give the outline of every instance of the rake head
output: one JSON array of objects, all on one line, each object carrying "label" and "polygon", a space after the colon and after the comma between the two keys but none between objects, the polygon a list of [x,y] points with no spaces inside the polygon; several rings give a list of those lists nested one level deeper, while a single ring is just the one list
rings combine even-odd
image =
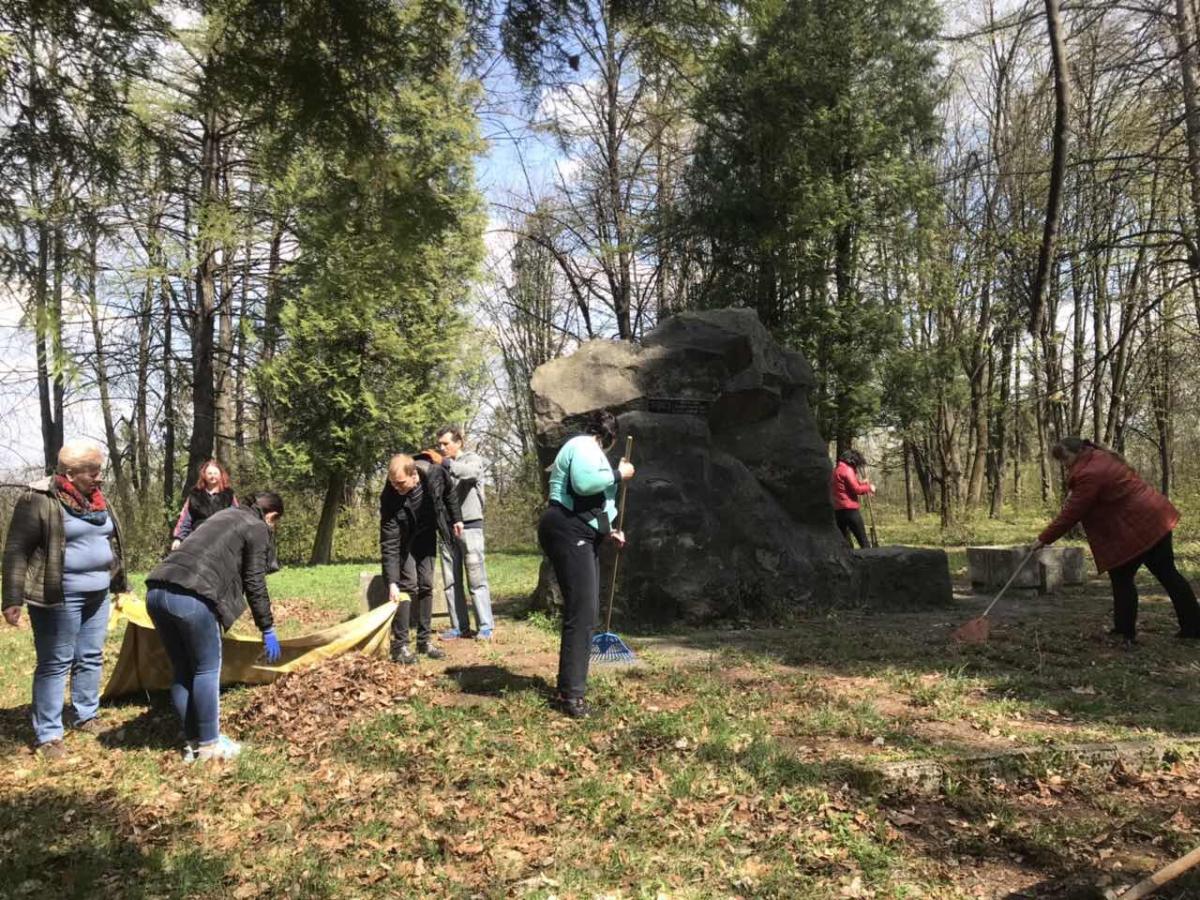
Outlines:
[{"label": "rake head", "polygon": [[980,616],[966,622],[952,633],[951,637],[954,642],[966,644],[982,644],[987,642],[990,630],[990,626],[986,617]]},{"label": "rake head", "polygon": [[618,635],[609,632],[593,636],[590,658],[592,662],[601,663],[631,663],[637,661],[637,657]]}]

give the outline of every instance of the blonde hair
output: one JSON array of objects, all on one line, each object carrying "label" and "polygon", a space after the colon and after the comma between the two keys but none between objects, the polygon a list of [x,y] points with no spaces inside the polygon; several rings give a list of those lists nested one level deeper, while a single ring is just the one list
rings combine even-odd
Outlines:
[{"label": "blonde hair", "polygon": [[411,455],[401,453],[395,455],[390,459],[388,467],[388,476],[389,480],[398,477],[411,477],[416,471],[416,465]]},{"label": "blonde hair", "polygon": [[57,470],[59,474],[67,475],[79,471],[94,468],[98,469],[102,467],[104,462],[104,453],[96,444],[88,440],[80,439],[74,439],[64,443],[57,456]]}]

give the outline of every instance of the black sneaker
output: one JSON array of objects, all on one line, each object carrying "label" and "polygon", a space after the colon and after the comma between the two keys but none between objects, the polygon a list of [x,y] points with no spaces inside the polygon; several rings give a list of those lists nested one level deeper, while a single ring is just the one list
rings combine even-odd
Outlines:
[{"label": "black sneaker", "polygon": [[409,649],[407,645],[403,645],[398,647],[393,647],[391,651],[391,662],[398,663],[404,665],[411,665],[417,663],[417,658]]},{"label": "black sneaker", "polygon": [[591,711],[586,701],[582,698],[570,698],[558,696],[553,700],[553,706],[565,715],[571,718],[580,719],[590,716]]},{"label": "black sneaker", "polygon": [[439,648],[427,645],[418,645],[417,649],[418,653],[426,655],[429,659],[441,659],[445,657],[445,652]]}]

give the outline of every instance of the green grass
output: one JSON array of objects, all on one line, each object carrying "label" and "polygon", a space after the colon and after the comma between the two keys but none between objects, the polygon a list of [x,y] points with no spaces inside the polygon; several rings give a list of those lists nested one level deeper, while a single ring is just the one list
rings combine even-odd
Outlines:
[{"label": "green grass", "polygon": [[[1107,615],[1105,584],[1098,583],[1009,609],[987,646],[963,649],[947,643],[948,630],[975,608],[904,615],[811,612],[790,628],[752,631],[689,631],[635,641],[640,667],[593,671],[590,694],[598,715],[571,723],[548,711],[545,692],[553,680],[558,621],[539,613],[501,621],[494,644],[455,642],[445,663],[396,673],[392,707],[359,715],[332,711],[278,733],[250,726],[244,755],[235,764],[207,769],[181,766],[169,746],[175,725],[163,697],[105,708],[112,729],[102,742],[72,735],[73,764],[56,768],[27,756],[27,700],[33,656],[28,629],[0,631],[0,749],[10,761],[0,798],[0,896],[294,897],[708,897],[970,896],[972,874],[982,863],[1006,891],[1107,870],[1125,851],[1143,854],[1121,871],[1141,871],[1192,841],[1170,822],[1200,770],[1186,757],[1148,793],[1051,756],[987,778],[963,771],[930,798],[883,793],[876,765],[904,758],[952,759],[991,747],[1049,747],[1126,737],[1167,739],[1200,735],[1200,712],[1190,698],[1199,668],[1193,648],[1170,641],[1170,607],[1161,597],[1148,597],[1143,610],[1146,649],[1130,655],[1092,639]],[[287,569],[269,578],[285,635],[299,633],[358,613],[358,575],[371,564]],[[536,554],[490,554],[489,573],[496,600],[518,609],[537,579]],[[1007,543],[1036,531],[1033,516],[1019,521],[971,524],[973,540]],[[227,712],[277,702],[267,688],[237,688],[223,695]],[[924,519],[904,535],[906,543],[936,543],[936,533]],[[897,541],[901,520],[879,509],[882,537]],[[311,758],[304,745],[318,733],[328,750]],[[1183,541],[1185,562],[1200,561],[1197,544]]]}]

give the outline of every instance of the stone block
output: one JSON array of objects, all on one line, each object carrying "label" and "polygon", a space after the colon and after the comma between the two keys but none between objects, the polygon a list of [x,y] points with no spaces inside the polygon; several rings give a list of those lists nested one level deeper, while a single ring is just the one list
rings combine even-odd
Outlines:
[{"label": "stone block", "polygon": [[[1018,568],[1028,551],[1028,546],[984,546],[980,547],[968,547],[967,552],[969,576],[974,590],[980,593],[994,593],[1000,590]],[[1039,591],[1042,584],[1042,572],[1036,558],[1031,558],[1022,567],[1008,590]]]},{"label": "stone block", "polygon": [[[1053,546],[1041,549],[1024,567],[1011,586],[1010,590],[1036,591],[1040,594],[1050,594],[1069,584],[1083,584],[1086,580],[1086,558],[1081,547]],[[1028,551],[1026,546],[1004,547],[968,547],[968,566],[973,588],[979,593],[995,593],[1003,586]]]},{"label": "stone block", "polygon": [[1040,578],[1039,589],[1040,593],[1047,594],[1059,590],[1064,584],[1083,584],[1086,580],[1086,563],[1082,547],[1062,547],[1052,546],[1041,549],[1037,555]]},{"label": "stone block", "polygon": [[359,579],[360,609],[364,612],[368,612],[388,602],[388,591],[381,573],[360,572]]},{"label": "stone block", "polygon": [[869,607],[883,611],[906,611],[953,605],[954,601],[947,554],[939,549],[890,546],[854,550],[861,602]]}]

